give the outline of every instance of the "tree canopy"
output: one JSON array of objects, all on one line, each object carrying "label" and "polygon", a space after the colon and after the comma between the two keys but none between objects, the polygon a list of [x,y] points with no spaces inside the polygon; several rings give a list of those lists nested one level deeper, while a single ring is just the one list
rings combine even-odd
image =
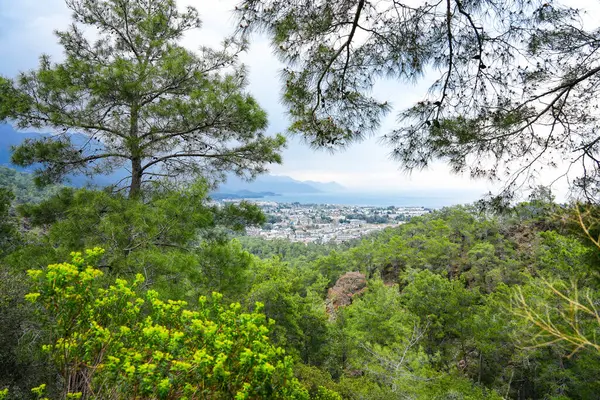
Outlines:
[{"label": "tree canopy", "polygon": [[267,336],[269,329],[264,315],[259,313],[242,313],[239,303],[225,307],[220,304],[222,296],[214,292],[210,301],[205,297],[200,298],[199,310],[189,310],[185,301],[162,301],[156,291],[139,292],[143,277],[139,274],[132,284],[119,278],[110,286],[102,287],[99,280],[103,273],[89,264],[101,256],[103,249],[92,249],[83,254],[72,253],[72,262],[50,265],[46,270],[29,270],[28,274],[34,281],[33,292],[26,295],[27,299],[40,305],[43,317],[52,319],[51,342],[43,348],[57,364],[64,382],[63,395],[67,398],[120,399],[124,398],[185,399],[255,399],[262,398],[285,399],[308,399],[306,392],[293,376],[291,358],[284,356],[284,352],[270,343]]},{"label": "tree canopy", "polygon": [[[236,62],[237,53],[244,47],[227,40],[219,50],[202,47],[197,54],[177,44],[184,34],[201,26],[197,10],[189,6],[181,12],[173,0],[130,1],[126,0],[68,0],[67,4],[73,12],[73,23],[67,30],[55,32],[64,51],[64,61],[52,63],[49,56],[41,55],[39,69],[22,73],[15,79],[0,78],[0,118],[15,122],[19,128],[52,128],[54,135],[37,140],[28,140],[14,149],[12,162],[22,166],[38,165],[37,180],[41,183],[57,182],[69,173],[100,173],[126,166],[130,174],[128,179],[130,196],[136,195],[145,181],[159,179],[180,180],[195,175],[223,177],[224,171],[232,170],[239,175],[250,177],[265,171],[267,164],[282,162],[279,153],[285,142],[282,136],[271,137],[266,135],[267,115],[244,89],[246,81],[244,68]],[[95,28],[95,35],[86,34],[90,28]]]},{"label": "tree canopy", "polygon": [[[476,205],[442,208],[343,244],[306,244],[241,236],[245,227],[275,220],[248,202],[218,204],[209,201],[210,177],[181,185],[166,184],[205,174],[217,179],[228,170],[250,177],[278,160],[283,138],[265,136],[266,115],[243,89],[243,70],[235,61],[235,49],[190,51],[176,44],[185,31],[200,27],[196,10],[177,8],[173,0],[68,0],[76,24],[57,35],[65,50],[65,61],[53,64],[43,56],[40,68],[11,80],[0,77],[0,119],[10,119],[21,127],[52,128],[56,135],[17,146],[13,161],[38,167],[37,182],[49,183],[76,172],[97,173],[128,164],[130,170],[129,192],[55,187],[34,191],[29,174],[0,170],[0,399],[382,399],[524,399],[585,400],[598,397],[600,360],[599,268],[600,264],[600,206],[591,204],[558,205],[547,187],[534,190],[528,201],[496,211]],[[400,129],[386,136],[407,169],[422,167],[437,158],[446,158],[456,170],[499,179],[510,166],[506,189],[510,192],[558,152],[569,152],[585,167],[576,184],[595,199],[595,136],[596,33],[579,23],[579,11],[535,0],[441,0],[437,3],[356,0],[326,1],[243,0],[238,10],[243,33],[266,28],[288,66],[284,72],[293,130],[304,134],[316,147],[341,147],[372,131],[391,106],[368,93],[378,78],[414,79],[442,71],[427,98],[402,113]],[[387,214],[354,211],[343,218],[384,218]],[[328,223],[333,231],[344,213],[332,207]],[[306,219],[327,221],[318,209]]]},{"label": "tree canopy", "polygon": [[[146,191],[134,200],[117,193],[64,188],[40,203],[12,206],[8,192],[3,199],[4,229],[0,229],[0,313],[0,371],[0,397],[26,399],[103,398],[190,398],[275,397],[296,393],[298,398],[331,399],[451,398],[474,399],[590,399],[598,392],[598,286],[597,207],[579,208],[579,214],[551,202],[544,194],[503,214],[481,213],[478,207],[453,207],[433,212],[344,245],[309,245],[245,237],[228,242],[219,225],[235,230],[241,225],[266,221],[256,208],[246,205],[217,208],[205,204],[206,187],[199,184],[180,191]],[[366,286],[347,285],[347,304],[336,301],[341,292],[335,289],[348,273],[363,275]],[[70,251],[104,246],[107,252],[93,250],[70,257]],[[586,229],[579,227],[578,214]],[[258,358],[249,360],[249,351]]]},{"label": "tree canopy", "polygon": [[[393,157],[407,170],[425,168],[438,158],[447,161],[454,171],[504,181],[508,193],[553,166],[559,166],[587,196],[593,196],[599,181],[597,87],[600,77],[598,29],[583,23],[583,12],[554,1],[536,0],[475,0],[419,1],[415,2],[354,0],[320,1],[242,0],[237,8],[241,34],[266,30],[278,55],[286,65],[283,71],[283,100],[289,109],[292,132],[300,133],[315,147],[340,148],[377,131],[382,117],[392,109],[391,103],[398,98],[379,99],[371,92],[378,79],[390,79],[411,83],[425,77],[437,77],[424,98],[398,114],[399,126],[382,137]],[[559,165],[560,158],[568,164]]]}]

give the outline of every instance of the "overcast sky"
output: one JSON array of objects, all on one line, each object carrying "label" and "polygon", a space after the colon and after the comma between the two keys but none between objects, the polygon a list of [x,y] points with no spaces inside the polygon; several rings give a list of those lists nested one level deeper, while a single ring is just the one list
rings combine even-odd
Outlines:
[{"label": "overcast sky", "polygon": [[[439,164],[426,171],[413,173],[409,176],[399,170],[398,165],[389,158],[389,149],[379,143],[378,137],[393,128],[397,111],[423,98],[428,86],[426,80],[415,86],[386,82],[375,86],[375,95],[391,102],[395,108],[383,122],[379,134],[342,152],[332,154],[310,149],[297,138],[290,137],[283,155],[283,164],[272,166],[271,174],[287,175],[300,180],[336,181],[351,189],[358,191],[404,191],[412,189],[462,189],[482,193],[496,188],[483,181],[473,181],[467,177],[451,174],[446,166]],[[13,78],[19,71],[36,68],[40,53],[50,54],[54,60],[61,60],[63,50],[57,45],[53,30],[64,29],[71,19],[69,11],[62,0],[0,0],[0,74]],[[280,101],[279,62],[273,55],[266,37],[255,36],[250,49],[241,59],[249,69],[249,90],[268,113],[270,123],[268,131],[272,133],[285,132],[287,124],[285,113]],[[190,49],[196,49],[200,45],[215,45],[235,29],[231,11],[236,4],[236,0],[179,0],[179,5],[193,5],[200,11],[203,28],[186,36],[183,44]]]}]

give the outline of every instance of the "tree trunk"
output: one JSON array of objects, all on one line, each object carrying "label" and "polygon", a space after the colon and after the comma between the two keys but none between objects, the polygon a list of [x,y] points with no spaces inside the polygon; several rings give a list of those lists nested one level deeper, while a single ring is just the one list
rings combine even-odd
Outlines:
[{"label": "tree trunk", "polygon": [[129,199],[137,197],[140,193],[141,189],[142,177],[142,173],[141,160],[138,156],[131,159],[131,182],[129,192]]},{"label": "tree trunk", "polygon": [[137,102],[133,102],[131,106],[131,115],[129,137],[129,149],[132,156],[131,161],[131,181],[129,193],[129,199],[134,198],[139,196],[141,190],[142,174],[140,151],[138,139],[138,114],[139,110]]}]

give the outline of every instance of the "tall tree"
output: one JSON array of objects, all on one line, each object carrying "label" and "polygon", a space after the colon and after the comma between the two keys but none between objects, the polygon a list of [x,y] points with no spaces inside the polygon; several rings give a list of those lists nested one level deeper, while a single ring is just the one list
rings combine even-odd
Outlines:
[{"label": "tall tree", "polygon": [[[236,62],[236,55],[243,46],[226,40],[221,51],[202,47],[197,54],[177,44],[185,32],[200,28],[201,24],[196,9],[189,7],[180,12],[174,0],[65,0],[73,13],[74,23],[65,31],[55,32],[66,54],[63,62],[53,64],[48,56],[42,55],[39,70],[22,73],[14,80],[0,77],[0,119],[12,120],[21,128],[52,128],[57,134],[40,140],[29,140],[14,149],[13,163],[26,166],[42,163],[37,172],[38,183],[56,182],[68,174],[85,172],[92,174],[109,171],[125,165],[130,170],[129,195],[136,196],[145,180],[160,178],[172,179],[197,174],[223,176],[224,171],[231,170],[242,176],[251,177],[265,171],[266,164],[282,162],[279,153],[285,143],[283,136],[269,137],[264,134],[268,116],[244,89],[246,82],[244,68]],[[97,29],[92,41],[84,27]],[[84,140],[70,134],[74,132],[84,134]]]},{"label": "tall tree", "polygon": [[331,148],[342,147],[376,131],[383,115],[392,109],[386,99],[378,99],[370,91],[380,77],[412,82],[424,76],[438,76],[425,98],[399,113],[399,127],[383,137],[392,148],[392,155],[408,170],[426,167],[436,159],[444,159],[457,172],[467,171],[473,176],[504,180],[509,193],[547,166],[557,166],[557,159],[584,167],[569,168],[587,194],[593,196],[600,180],[597,89],[600,78],[599,31],[583,25],[580,10],[564,7],[552,0],[458,0],[410,1],[385,0],[374,2],[363,0],[319,1],[242,0],[237,8],[243,34],[262,29],[270,35],[278,55],[287,65],[283,72],[284,101],[289,108],[292,120],[291,131],[300,133],[314,146]]}]

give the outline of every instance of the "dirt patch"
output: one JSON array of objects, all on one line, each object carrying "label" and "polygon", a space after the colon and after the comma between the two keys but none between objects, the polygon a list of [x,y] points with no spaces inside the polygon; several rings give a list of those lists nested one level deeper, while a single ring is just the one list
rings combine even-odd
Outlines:
[{"label": "dirt patch", "polygon": [[350,305],[354,297],[361,294],[366,290],[367,282],[365,275],[359,272],[348,272],[340,277],[332,288],[329,289],[326,304],[328,313],[331,319],[335,318],[335,313],[338,308]]}]

